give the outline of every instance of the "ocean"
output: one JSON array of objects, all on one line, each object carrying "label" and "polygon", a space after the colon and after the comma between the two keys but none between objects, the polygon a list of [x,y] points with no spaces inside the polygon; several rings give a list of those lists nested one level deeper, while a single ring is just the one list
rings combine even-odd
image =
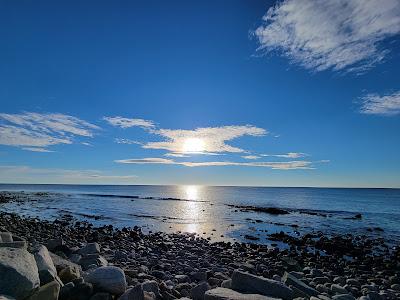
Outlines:
[{"label": "ocean", "polygon": [[[192,186],[162,186],[140,185],[125,186],[107,185],[23,185],[0,184],[0,191],[24,191],[24,195],[31,201],[5,203],[0,205],[0,211],[7,212],[49,220],[54,220],[65,215],[71,215],[79,220],[86,220],[97,226],[109,224],[120,228],[124,227],[141,226],[144,231],[187,232],[194,232],[213,241],[223,240],[248,241],[248,236],[252,236],[252,242],[269,244],[268,235],[281,231],[293,235],[322,231],[325,234],[353,234],[384,238],[389,241],[400,242],[400,189],[330,188],[242,187]],[[250,206],[283,208],[291,213],[279,215],[240,209],[234,206]],[[353,217],[357,214],[362,214],[361,220]]]}]

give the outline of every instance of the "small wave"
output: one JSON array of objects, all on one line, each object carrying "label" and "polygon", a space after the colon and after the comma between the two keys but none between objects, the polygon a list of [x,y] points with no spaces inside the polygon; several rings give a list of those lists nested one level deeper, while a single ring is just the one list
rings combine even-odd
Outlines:
[{"label": "small wave", "polygon": [[201,200],[194,200],[178,198],[170,197],[159,197],[147,196],[127,195],[107,194],[86,193],[84,194],[80,194],[78,195],[85,196],[101,197],[110,198],[114,198],[135,199],[149,200],[164,201],[177,201],[196,202],[200,202],[205,203],[211,201]]}]

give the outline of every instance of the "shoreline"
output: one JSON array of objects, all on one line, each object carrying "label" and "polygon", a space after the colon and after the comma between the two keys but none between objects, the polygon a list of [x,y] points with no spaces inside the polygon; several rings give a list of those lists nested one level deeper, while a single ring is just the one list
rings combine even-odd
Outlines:
[{"label": "shoreline", "polygon": [[[348,234],[341,236],[328,237],[323,235],[307,234],[300,237],[292,237],[282,232],[274,235],[276,242],[286,242],[289,248],[284,250],[274,247],[250,243],[212,242],[195,234],[152,232],[145,235],[139,227],[117,229],[111,225],[95,227],[89,222],[75,221],[68,217],[51,222],[32,218],[24,218],[12,213],[0,213],[0,231],[8,231],[27,240],[29,249],[38,244],[48,245],[53,240],[62,240],[62,246],[54,252],[69,260],[76,249],[82,248],[86,243],[98,243],[101,249],[99,254],[111,265],[121,268],[125,273],[127,284],[133,287],[144,283],[149,280],[156,281],[161,291],[175,297],[166,296],[159,299],[179,299],[179,297],[191,297],[191,290],[203,281],[207,282],[210,289],[221,286],[224,280],[228,280],[236,269],[267,278],[282,279],[286,271],[298,277],[321,295],[329,298],[337,294],[331,287],[339,285],[355,298],[371,294],[380,293],[379,299],[395,299],[400,297],[400,291],[394,290],[400,282],[399,269],[400,247],[388,247],[383,239],[366,239]],[[201,272],[202,280],[196,280],[193,275]],[[180,278],[188,278],[188,282],[179,282]]]}]

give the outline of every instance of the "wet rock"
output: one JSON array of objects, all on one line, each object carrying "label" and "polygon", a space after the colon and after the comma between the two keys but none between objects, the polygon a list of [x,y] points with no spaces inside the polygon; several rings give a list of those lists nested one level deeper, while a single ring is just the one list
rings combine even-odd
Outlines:
[{"label": "wet rock", "polygon": [[24,249],[12,248],[0,248],[0,289],[1,293],[8,295],[17,299],[22,299],[28,297],[40,284],[37,266],[33,255]]},{"label": "wet rock", "polygon": [[307,285],[303,282],[291,274],[285,272],[282,278],[282,282],[283,282],[288,286],[293,286],[295,287],[310,297],[311,296],[316,296],[319,294],[318,291],[311,287]]},{"label": "wet rock", "polygon": [[220,287],[218,288],[212,289],[205,292],[204,299],[205,300],[273,300],[277,298],[273,298],[266,296],[255,294],[243,294],[230,289]]},{"label": "wet rock", "polygon": [[33,295],[28,298],[28,300],[57,300],[59,296],[60,288],[60,284],[56,281],[52,281],[40,287]]},{"label": "wet rock", "polygon": [[124,293],[126,289],[126,280],[125,275],[122,269],[117,267],[111,266],[106,267],[100,267],[90,272],[85,278],[86,281],[93,284],[95,288],[99,289],[99,290],[108,292],[112,294],[120,295]]},{"label": "wet rock", "polygon": [[288,287],[281,282],[266,278],[257,276],[247,273],[239,271],[234,271],[232,277],[232,289],[236,290],[240,292],[259,294],[272,297],[285,299],[286,300],[291,300],[293,297],[293,291]]}]

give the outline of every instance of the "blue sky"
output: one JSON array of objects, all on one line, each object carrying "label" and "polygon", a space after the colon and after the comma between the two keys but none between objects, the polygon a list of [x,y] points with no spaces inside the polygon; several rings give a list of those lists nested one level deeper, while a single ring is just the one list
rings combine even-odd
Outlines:
[{"label": "blue sky", "polygon": [[400,83],[400,4],[396,0],[372,1],[321,1],[317,4],[310,0],[255,1],[84,1],[0,2],[0,9],[0,183],[203,184],[212,185],[400,187]]}]

